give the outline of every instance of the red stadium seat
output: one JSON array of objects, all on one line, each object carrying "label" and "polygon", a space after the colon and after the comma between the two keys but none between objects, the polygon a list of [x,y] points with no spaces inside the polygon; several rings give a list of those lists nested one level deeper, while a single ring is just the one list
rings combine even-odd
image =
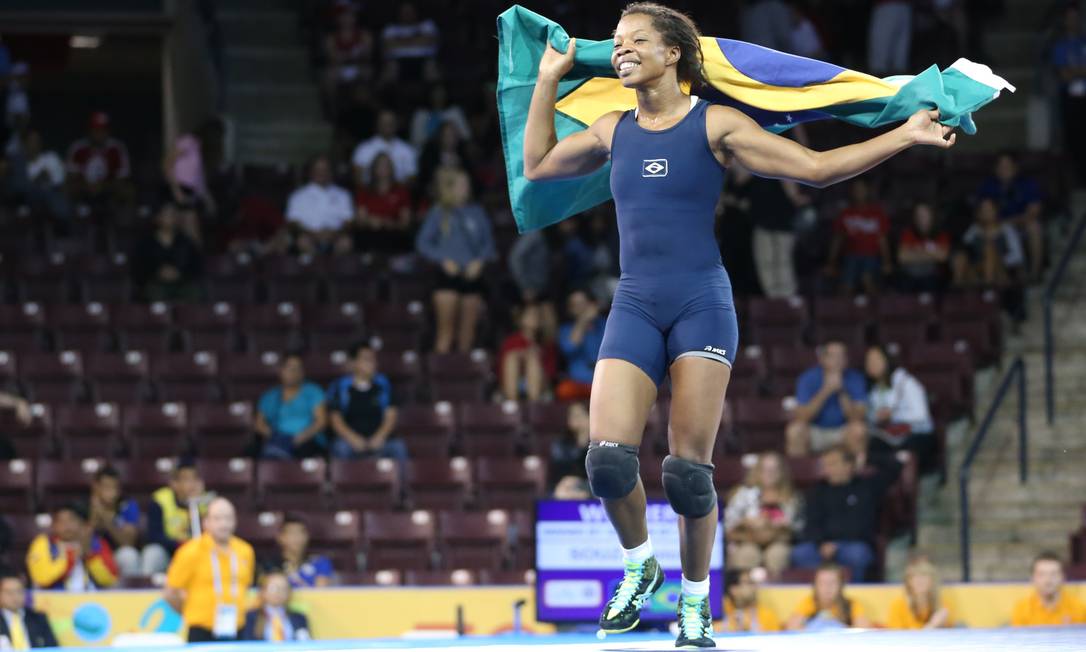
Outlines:
[{"label": "red stadium seat", "polygon": [[[890,343],[896,343],[906,349],[910,349],[915,346],[925,344],[930,339],[930,325],[923,321],[902,321],[898,322],[880,322],[877,326],[877,341],[885,344]],[[859,360],[854,362],[858,364]]]},{"label": "red stadium seat", "polygon": [[308,527],[310,538],[309,548],[313,553],[329,555],[335,568],[350,571],[355,570],[359,567],[358,556],[361,549],[359,529],[361,521],[359,512],[343,510],[332,513],[309,513],[303,515]]},{"label": "red stadium seat", "polygon": [[176,326],[181,330],[182,338],[186,351],[233,351],[237,349],[237,334],[238,314],[233,304],[225,301],[220,301],[210,304],[182,304],[175,307]]},{"label": "red stadium seat", "polygon": [[98,403],[94,405],[61,405],[56,408],[56,437],[65,459],[81,459],[91,457],[100,457],[111,458],[125,450],[121,426],[121,413],[118,405],[111,403]]},{"label": "red stadium seat", "polygon": [[329,503],[326,462],[322,459],[313,458],[302,460],[260,460],[257,464],[257,489],[258,503],[263,509],[284,511],[288,510],[307,511],[326,509]]},{"label": "red stadium seat", "polygon": [[207,257],[204,264],[208,296],[213,302],[250,303],[254,301],[256,296],[257,284],[254,280],[256,272],[252,257],[247,254],[227,254]]},{"label": "red stadium seat", "polygon": [[768,373],[768,364],[764,349],[757,345],[753,345],[740,348],[733,365],[727,392],[728,397],[748,396],[752,397],[760,395]]},{"label": "red stadium seat", "polygon": [[255,512],[248,510],[238,510],[236,535],[251,544],[259,559],[278,555],[279,549],[277,538],[284,518],[281,513],[267,511]]},{"label": "red stadium seat", "polygon": [[141,507],[148,503],[152,494],[159,489],[169,485],[172,470],[175,462],[170,458],[132,458],[132,459],[113,462],[112,466],[118,471],[122,487],[122,495],[136,500]]},{"label": "red stadium seat", "polygon": [[48,310],[49,322],[54,331],[54,344],[57,349],[72,349],[84,351],[106,351],[114,349],[115,343],[112,331],[110,313],[106,304],[98,302],[90,302],[85,304],[67,305],[54,305]]},{"label": "red stadium seat", "polygon": [[134,404],[125,407],[123,411],[123,426],[126,440],[132,451],[132,457],[136,459],[152,459],[172,456],[189,452],[191,445],[188,435],[188,411],[185,404],[176,402],[167,402],[148,405]]},{"label": "red stadium seat", "polygon": [[748,316],[750,320],[748,327],[753,343],[768,346],[783,344],[796,345],[801,343],[807,323],[807,307],[802,298],[794,297],[786,299],[771,299],[757,298],[751,299],[748,309]]},{"label": "red stadium seat", "polygon": [[98,353],[87,356],[84,361],[84,372],[90,384],[91,395],[94,400],[124,403],[132,403],[145,401],[151,396],[150,365],[148,356],[140,351],[129,351],[125,353]]},{"label": "red stadium seat", "polygon": [[365,313],[371,328],[381,339],[385,350],[416,350],[420,348],[422,332],[426,325],[425,307],[422,302],[415,301],[405,304],[381,303],[366,304]]},{"label": "red stadium seat", "polygon": [[867,324],[855,323],[833,323],[827,324],[815,323],[812,330],[812,338],[815,343],[820,344],[830,340],[843,342],[848,350],[850,362],[856,363],[858,358],[866,348],[867,338]]},{"label": "red stadium seat", "polygon": [[883,295],[879,298],[876,309],[877,320],[880,324],[897,323],[930,323],[936,320],[935,302],[932,295],[927,293],[898,295],[891,294]]},{"label": "red stadium seat", "polygon": [[329,345],[333,348],[341,348],[361,338],[364,332],[363,312],[360,303],[349,301],[325,305],[317,304],[305,306],[303,312],[306,329],[311,344],[318,342]]},{"label": "red stadium seat", "polygon": [[111,307],[111,314],[114,328],[117,330],[119,338],[126,350],[137,350],[155,353],[171,351],[173,343],[173,316],[168,304],[161,302],[147,304],[119,304]]},{"label": "red stadium seat", "polygon": [[330,463],[330,478],[332,502],[337,509],[365,510],[387,510],[397,508],[401,503],[401,487],[398,467],[393,459],[378,458],[374,459],[348,460],[333,459]]},{"label": "red stadium seat", "polygon": [[301,349],[305,341],[301,331],[302,317],[299,305],[291,302],[282,302],[268,305],[246,305],[242,315],[242,325],[251,351],[284,351]]},{"label": "red stadium seat", "polygon": [[452,405],[447,402],[440,401],[433,404],[406,405],[399,408],[395,432],[402,437],[408,449],[411,458],[428,457],[444,457],[448,455],[456,430],[455,420]]},{"label": "red stadium seat", "polygon": [[266,256],[262,261],[263,275],[268,296],[268,300],[274,303],[285,302],[316,303],[321,299],[323,269],[322,260],[308,255],[298,256]]},{"label": "red stadium seat", "polygon": [[783,396],[793,394],[796,386],[796,381],[803,372],[817,364],[817,359],[813,348],[805,346],[781,346],[770,349],[769,361],[773,383],[774,395]]},{"label": "red stadium seat", "polygon": [[33,479],[34,465],[32,461],[21,459],[14,459],[0,462],[0,512],[5,515],[31,513],[34,505],[34,484]]},{"label": "red stadium seat", "polygon": [[522,416],[519,404],[514,401],[506,401],[501,404],[485,403],[463,403],[459,407],[460,446],[467,456],[488,455],[493,457],[514,456],[520,448],[520,436],[522,425]]},{"label": "red stadium seat", "polygon": [[456,457],[449,459],[416,459],[406,462],[405,475],[408,486],[408,501],[413,508],[426,509],[462,509],[471,501],[473,489],[471,467],[467,459],[462,457]]},{"label": "red stadium seat", "polygon": [[478,507],[485,509],[503,508],[508,509],[530,509],[536,499],[544,495],[546,480],[546,466],[540,457],[531,455],[521,458],[480,458],[475,461],[474,477],[478,492]]},{"label": "red stadium seat", "polygon": [[441,539],[442,560],[445,568],[483,568],[497,570],[503,568],[509,559],[510,553],[509,543],[512,523],[510,513],[504,510],[492,510],[482,513],[439,512],[438,522]]},{"label": "red stadium seat", "polygon": [[236,354],[222,358],[222,377],[227,383],[229,397],[233,400],[242,401],[257,401],[264,392],[279,384],[279,368],[282,361],[279,351],[265,351],[260,353],[246,354]]},{"label": "red stadium seat", "polygon": [[816,456],[810,456],[799,458],[788,458],[790,473],[793,483],[796,487],[804,490],[817,484],[821,478],[821,471],[820,458]]},{"label": "red stadium seat", "polygon": [[388,280],[389,299],[393,303],[406,304],[413,301],[428,302],[432,291],[432,282],[424,276],[417,275],[407,276],[393,274]]},{"label": "red stadium seat", "polygon": [[364,512],[362,530],[366,554],[366,569],[391,568],[423,570],[434,567],[436,525],[433,513],[425,510],[416,510],[408,513],[390,512]]},{"label": "red stadium seat", "polygon": [[223,393],[218,381],[218,359],[215,353],[205,351],[198,351],[194,353],[166,354],[156,356],[152,363],[152,371],[159,400],[168,401],[201,402],[221,400]]},{"label": "red stadium seat", "polygon": [[254,485],[255,481],[254,466],[249,459],[237,457],[229,459],[219,459],[199,458],[196,463],[196,467],[208,490],[212,491],[231,500],[240,512],[254,504]]},{"label": "red stadium seat", "polygon": [[346,352],[342,350],[337,350],[326,353],[310,353],[304,356],[303,360],[306,378],[322,386],[326,387],[337,378],[349,373],[349,363]]},{"label": "red stadium seat", "polygon": [[14,447],[17,456],[30,459],[39,458],[56,454],[58,449],[54,434],[54,426],[53,411],[49,404],[33,403],[30,408],[32,418],[28,426],[17,422],[13,411],[9,410],[0,411],[0,427]]},{"label": "red stadium seat", "polygon": [[19,257],[18,281],[16,287],[17,300],[59,304],[65,303],[72,299],[72,290],[68,274],[68,259],[64,254],[57,252],[42,256],[32,254]]},{"label": "red stadium seat", "polygon": [[46,340],[45,335],[46,316],[43,306],[36,302],[27,302],[17,306],[0,305],[0,349],[19,351],[25,353],[45,349]]},{"label": "red stadium seat", "polygon": [[27,549],[32,541],[40,534],[49,532],[51,521],[50,515],[45,513],[31,514],[13,514],[4,514],[5,519],[12,528],[11,550],[22,551]]},{"label": "red stadium seat", "polygon": [[443,400],[458,402],[485,401],[484,392],[492,374],[492,361],[485,350],[477,349],[469,353],[431,353],[428,357],[428,365],[432,399]]},{"label": "red stadium seat", "polygon": [[476,569],[457,568],[450,570],[406,570],[403,574],[403,581],[406,586],[473,586],[481,584],[481,575],[483,571]]},{"label": "red stadium seat", "polygon": [[77,351],[63,351],[56,353],[31,353],[22,356],[21,374],[24,386],[35,401],[54,403],[68,403],[83,400],[87,395],[87,390],[83,380],[83,361],[81,353]]},{"label": "red stadium seat", "polygon": [[222,458],[240,455],[250,442],[254,418],[251,402],[237,401],[225,405],[214,403],[210,404],[200,403],[189,404],[189,420],[192,438],[196,450],[201,456]]},{"label": "red stadium seat", "polygon": [[395,398],[400,403],[407,403],[414,402],[418,395],[418,390],[422,380],[422,363],[419,355],[415,350],[399,351],[393,351],[383,350],[378,352],[378,370],[389,378]]},{"label": "red stadium seat", "polygon": [[837,324],[845,324],[866,326],[873,321],[875,309],[870,300],[864,294],[853,297],[821,297],[814,303],[812,314],[813,323],[822,325]]},{"label": "red stadium seat", "polygon": [[750,452],[758,452],[768,450],[782,450],[784,445],[785,429],[788,422],[788,416],[779,399],[759,399],[739,398],[732,402],[735,413],[735,422],[741,444],[744,450]]},{"label": "red stadium seat", "polygon": [[35,482],[39,511],[51,511],[64,504],[74,502],[86,502],[94,475],[106,465],[105,460],[94,458],[79,460],[54,461],[50,460],[40,460],[36,463]]}]

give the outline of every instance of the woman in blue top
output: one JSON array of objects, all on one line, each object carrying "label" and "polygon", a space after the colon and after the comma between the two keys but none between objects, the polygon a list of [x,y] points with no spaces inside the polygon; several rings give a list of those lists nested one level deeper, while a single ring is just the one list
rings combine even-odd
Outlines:
[{"label": "woman in blue top", "polygon": [[900,127],[861,143],[820,153],[768,132],[738,110],[708,103],[684,92],[705,85],[698,30],[688,16],[661,5],[644,2],[627,5],[613,35],[612,64],[623,86],[636,90],[637,109],[605,113],[587,129],[558,141],[553,124],[558,81],[573,67],[575,39],[563,55],[549,46],[542,58],[527,121],[524,145],[524,175],[531,180],[558,179],[588,174],[611,160],[610,178],[620,232],[620,278],[594,374],[590,405],[590,449],[585,463],[593,493],[601,498],[624,549],[625,574],[600,618],[602,633],[625,632],[638,624],[640,607],[664,581],[647,536],[644,491],[639,476],[637,449],[660,382],[670,374],[672,391],[669,431],[670,454],[663,463],[663,485],[670,504],[679,515],[683,571],[677,646],[713,646],[707,580],[718,509],[710,462],[738,337],[730,286],[713,234],[714,210],[726,166],[736,160],[757,175],[823,187],[855,176],[915,144],[952,146],[956,137],[937,122],[937,111],[919,111]]},{"label": "woman in blue top", "polygon": [[285,459],[321,456],[324,445],[322,434],[328,424],[324,392],[320,386],[305,380],[304,368],[300,355],[291,353],[283,356],[280,362],[280,386],[268,390],[260,398],[255,419],[254,429],[262,442],[261,457],[273,459]]}]

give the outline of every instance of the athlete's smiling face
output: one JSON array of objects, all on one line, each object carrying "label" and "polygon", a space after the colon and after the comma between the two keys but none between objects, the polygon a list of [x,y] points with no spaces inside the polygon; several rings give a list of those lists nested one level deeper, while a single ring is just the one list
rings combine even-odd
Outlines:
[{"label": "athlete's smiling face", "polygon": [[669,46],[665,44],[661,34],[654,28],[652,18],[644,14],[629,14],[620,20],[614,32],[611,63],[624,87],[630,88],[663,75],[669,66],[673,67],[679,59],[681,50],[677,45]]}]

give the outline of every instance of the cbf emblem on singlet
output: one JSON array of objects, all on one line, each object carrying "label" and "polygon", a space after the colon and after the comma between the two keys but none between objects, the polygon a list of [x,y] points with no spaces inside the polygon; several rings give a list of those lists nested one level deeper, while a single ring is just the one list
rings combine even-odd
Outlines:
[{"label": "cbf emblem on singlet", "polygon": [[644,177],[662,177],[667,176],[668,168],[668,163],[667,159],[650,159],[648,160],[643,160],[642,175]]}]

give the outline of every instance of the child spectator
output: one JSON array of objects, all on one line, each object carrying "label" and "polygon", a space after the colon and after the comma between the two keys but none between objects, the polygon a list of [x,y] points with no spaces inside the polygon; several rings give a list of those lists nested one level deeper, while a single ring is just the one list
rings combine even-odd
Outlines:
[{"label": "child spectator", "polygon": [[178,219],[179,207],[170,201],[162,205],[155,218],[154,230],[143,237],[131,253],[131,267],[134,281],[140,296],[147,301],[196,301],[202,296],[202,289],[200,285],[203,269],[203,256],[196,242],[179,228]]},{"label": "child spectator", "polygon": [[94,532],[87,520],[87,513],[85,507],[73,504],[61,507],[53,512],[50,534],[40,534],[31,542],[26,557],[26,565],[34,588],[81,592],[110,587],[117,583],[119,572],[107,540]]},{"label": "child spectator", "polygon": [[412,200],[407,188],[395,180],[392,160],[387,153],[380,153],[373,159],[370,183],[359,186],[355,194],[355,213],[354,246],[356,250],[387,253],[401,253],[411,249],[413,239],[411,233],[414,226]]},{"label": "child spectator", "polygon": [[840,213],[833,224],[835,233],[825,271],[828,276],[836,276],[839,258],[843,272],[844,290],[851,294],[859,288],[870,295],[876,293],[882,276],[887,275],[892,271],[892,260],[887,237],[890,229],[889,219],[881,205],[870,198],[870,189],[867,181],[861,177],[853,180],[849,187],[851,204]]},{"label": "child spectator", "polygon": [[772,610],[759,603],[757,594],[758,586],[753,580],[749,569],[732,568],[726,571],[724,579],[725,588],[723,604],[723,629],[727,632],[776,632],[782,629],[780,622]]},{"label": "child spectator", "polygon": [[394,405],[391,384],[384,374],[378,373],[376,351],[366,343],[357,343],[350,350],[351,374],[342,377],[333,382],[328,391],[328,402],[331,426],[335,436],[330,449],[332,457],[342,459],[352,459],[372,455],[396,459],[401,463],[407,460],[407,449],[402,439],[393,434],[397,419],[397,409]]},{"label": "child spectator", "polygon": [[606,320],[600,313],[598,304],[586,291],[577,289],[571,292],[567,300],[567,312],[571,321],[560,325],[558,342],[566,364],[566,376],[556,388],[556,397],[563,401],[587,400],[590,396],[594,368],[602,341]]},{"label": "child spectator", "polygon": [[984,181],[978,193],[979,200],[992,199],[997,205],[1000,220],[1005,224],[1009,224],[1025,234],[1029,249],[1029,264],[1031,281],[1039,280],[1043,268],[1044,238],[1042,219],[1042,197],[1040,188],[1035,179],[1020,173],[1014,155],[1009,152],[1003,152],[998,155],[993,175]]},{"label": "child spectator", "polygon": [[334,572],[331,562],[326,556],[308,554],[309,532],[306,522],[299,517],[288,515],[284,519],[277,536],[279,554],[261,565],[266,572],[282,572],[288,580],[290,586],[294,588],[323,587],[331,585]]},{"label": "child spectator", "polygon": [[264,575],[260,583],[260,606],[248,612],[242,629],[238,636],[238,640],[278,642],[311,640],[308,619],[304,614],[289,608],[292,592],[286,576],[278,571]]},{"label": "child spectator", "polygon": [[189,540],[193,534],[193,522],[203,511],[197,500],[204,492],[204,484],[192,460],[180,460],[171,472],[169,485],[156,490],[152,495],[147,514],[147,546],[144,552],[144,576],[164,571],[178,546]]},{"label": "child spectator", "polygon": [[260,398],[255,419],[254,430],[263,441],[260,455],[267,459],[301,459],[320,456],[325,446],[323,434],[327,424],[325,394],[317,384],[305,380],[305,372],[301,356],[295,352],[282,355],[279,368],[280,385],[267,390]]},{"label": "child spectator", "polygon": [[894,598],[890,605],[887,626],[891,629],[931,629],[954,626],[950,612],[941,598],[937,570],[929,561],[922,560],[912,562],[905,568],[904,583],[904,594]]},{"label": "child spectator", "polygon": [[801,600],[786,624],[787,630],[813,630],[846,628],[851,627],[866,628],[872,625],[860,603],[844,595],[845,577],[843,568],[831,562],[825,562],[817,567],[812,584],[812,593]]},{"label": "child spectator", "polygon": [[847,348],[841,341],[828,340],[817,349],[818,365],[807,370],[797,379],[795,394],[797,403],[786,429],[787,455],[795,457],[819,452],[833,445],[858,437],[866,428],[864,421],[866,392],[864,377],[858,370],[848,368]]},{"label": "child spectator", "polygon": [[746,569],[764,566],[774,578],[788,565],[793,535],[803,530],[801,498],[792,486],[786,461],[778,452],[767,452],[759,455],[756,463],[750,470],[744,484],[734,489],[726,504],[724,515],[725,538],[728,543],[727,559],[731,568]]},{"label": "child spectator", "polygon": [[1032,564],[1032,574],[1031,581],[1033,588],[1029,595],[1015,604],[1010,623],[1013,627],[1036,626],[1064,626],[1080,624],[1086,624],[1086,605],[1071,591],[1064,586],[1065,577],[1062,560],[1052,552],[1043,552],[1036,557]]},{"label": "child spectator", "polygon": [[921,201],[913,205],[912,222],[901,234],[898,251],[898,262],[902,290],[906,292],[939,292],[945,287],[946,267],[950,253],[950,235],[944,230],[937,227],[933,208],[929,203]]},{"label": "child spectator", "polygon": [[567,412],[567,426],[565,435],[551,442],[550,451],[550,483],[555,486],[568,477],[587,478],[585,463],[589,442],[589,422],[587,405],[582,402],[574,402],[569,405]]},{"label": "child spectator", "polygon": [[892,356],[881,346],[868,347],[865,357],[865,371],[868,383],[867,413],[870,450],[882,453],[903,449],[911,451],[916,455],[921,468],[927,468],[935,453],[934,427],[925,389],[916,378],[899,366],[896,357]]},{"label": "child spectator", "polygon": [[504,399],[514,401],[523,396],[532,402],[539,401],[547,391],[556,373],[557,357],[554,343],[542,339],[540,307],[533,305],[524,305],[514,310],[514,318],[518,324],[518,330],[508,335],[502,343],[498,357],[498,371]]}]

